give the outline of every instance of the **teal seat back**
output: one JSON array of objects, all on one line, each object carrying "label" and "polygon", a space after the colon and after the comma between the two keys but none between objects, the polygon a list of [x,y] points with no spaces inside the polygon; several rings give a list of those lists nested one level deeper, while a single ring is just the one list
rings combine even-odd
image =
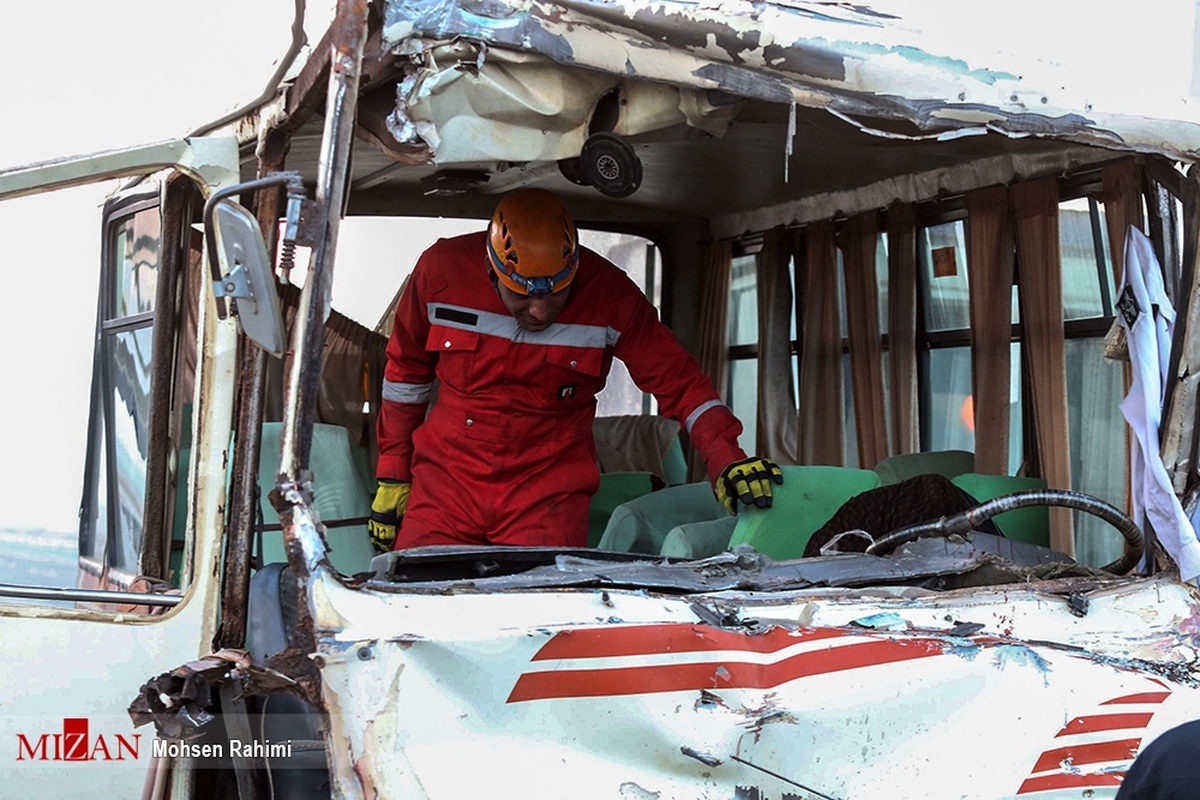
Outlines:
[{"label": "teal seat back", "polygon": [[723,506],[715,499],[711,486],[705,481],[661,489],[623,503],[615,508],[597,545],[599,549],[658,555],[668,533],[675,527],[689,523],[706,521],[728,516]]},{"label": "teal seat back", "polygon": [[[995,516],[991,519],[1006,537],[1018,541],[1049,547],[1049,509],[1043,505],[1009,511]],[[951,479],[954,484],[981,502],[1015,492],[1048,488],[1046,481],[1040,478],[982,474],[973,472],[959,475]]]},{"label": "teal seat back", "polygon": [[689,559],[699,559],[711,557],[727,550],[737,521],[735,517],[724,514],[720,518],[704,521],[683,523],[672,528],[667,534],[660,549],[660,556]]},{"label": "teal seat back", "polygon": [[783,466],[784,484],[772,486],[773,504],[770,509],[741,508],[729,545],[747,544],[775,560],[800,559],[811,536],[850,498],[881,485],[879,476],[875,471],[840,467],[809,465],[808,466]]},{"label": "teal seat back", "polygon": [[600,484],[589,505],[588,535],[587,546],[592,548],[599,547],[604,532],[615,509],[622,504],[647,494],[653,490],[652,474],[648,472],[610,472],[600,474]]},{"label": "teal seat back", "polygon": [[680,438],[675,436],[663,457],[663,480],[669,486],[677,486],[687,483],[687,466]]},{"label": "teal seat back", "polygon": [[974,453],[962,450],[947,450],[915,453],[898,454],[881,460],[873,469],[879,474],[882,485],[894,484],[923,474],[937,474],[952,479],[957,475],[974,471]]},{"label": "teal seat back", "polygon": [[[368,536],[365,519],[369,516],[375,485],[366,451],[353,442],[347,429],[339,425],[315,424],[309,466],[313,474],[314,507],[326,529],[330,563],[340,572],[351,575],[368,569],[375,552]],[[268,525],[278,523],[278,515],[267,496],[276,484],[280,449],[281,423],[269,422],[263,424],[259,476],[263,520]],[[263,564],[287,561],[281,530],[263,532]],[[338,525],[339,521],[362,520],[352,524]]]}]

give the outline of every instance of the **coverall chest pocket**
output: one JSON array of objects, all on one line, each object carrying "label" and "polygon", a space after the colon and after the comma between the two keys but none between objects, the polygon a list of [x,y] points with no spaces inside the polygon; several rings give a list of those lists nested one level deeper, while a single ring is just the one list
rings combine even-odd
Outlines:
[{"label": "coverall chest pocket", "polygon": [[603,388],[605,377],[604,352],[597,348],[554,347],[549,349],[546,355],[548,371],[553,376],[554,392],[552,402],[569,406],[587,404]]},{"label": "coverall chest pocket", "polygon": [[427,351],[438,359],[437,377],[445,384],[461,392],[469,391],[472,386],[480,335],[476,331],[433,325],[430,330],[425,346]]}]

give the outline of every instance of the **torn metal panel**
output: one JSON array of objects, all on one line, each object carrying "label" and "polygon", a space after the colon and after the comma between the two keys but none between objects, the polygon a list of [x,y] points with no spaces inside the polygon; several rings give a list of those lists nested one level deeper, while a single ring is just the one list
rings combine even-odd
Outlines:
[{"label": "torn metal panel", "polygon": [[[591,110],[602,95],[611,90],[617,81],[613,76],[581,70],[545,69],[545,60],[528,54],[491,51],[486,54],[461,42],[449,47],[433,49],[429,54],[430,67],[420,72],[403,103],[417,135],[430,146],[438,163],[454,163],[487,160],[535,161],[563,159],[578,154],[586,137]],[[393,114],[388,127],[399,141],[403,128],[399,117]],[[450,66],[440,66],[447,59]]]},{"label": "torn metal panel", "polygon": [[284,691],[291,692],[302,698],[306,696],[300,685],[282,673],[253,664],[247,653],[241,650],[223,650],[149,679],[141,688],[127,710],[136,727],[153,723],[160,737],[173,741],[184,741],[205,735],[216,718],[214,714],[220,707],[219,699],[226,684],[236,684],[239,697]]},{"label": "torn metal panel", "polygon": [[428,144],[438,163],[466,163],[478,161],[551,161],[578,156],[589,133],[600,130],[633,136],[685,124],[719,137],[738,111],[737,103],[714,103],[700,90],[644,82],[602,72],[558,66],[542,55],[486,47],[457,38],[448,44],[430,47],[423,55],[424,65],[398,85],[395,111],[387,119],[387,129],[398,144]]},{"label": "torn metal panel", "polygon": [[[1200,393],[1200,272],[1197,268],[1200,255],[1194,234],[1183,241],[1182,274],[1178,294],[1185,298],[1176,322],[1175,336],[1183,345],[1174,348],[1172,368],[1175,385],[1164,410],[1162,457],[1177,493],[1182,496],[1196,473],[1196,406]],[[1185,231],[1200,231],[1200,185],[1194,168],[1175,187],[1182,202]],[[1184,497],[1185,511],[1194,518],[1198,497]],[[1198,487],[1192,485],[1193,494]]]},{"label": "torn metal panel", "polygon": [[1051,550],[976,532],[958,540],[924,539],[902,546],[893,559],[858,553],[776,562],[746,546],[703,560],[681,561],[630,554],[550,548],[459,547],[426,547],[377,556],[374,563],[375,579],[368,585],[383,591],[454,593],[590,586],[632,586],[671,591],[706,592],[739,589],[751,591],[787,591],[815,586],[848,587],[906,584],[946,584],[951,579],[1001,562],[1007,566],[1011,580],[1027,580],[1044,567],[1058,565],[1054,570],[1073,569],[1077,575],[1101,574],[1079,566]]},{"label": "torn metal panel", "polygon": [[[920,132],[976,128],[1018,136],[1047,136],[1191,159],[1200,153],[1200,117],[1193,102],[1188,59],[1195,43],[1182,40],[1174,62],[1141,79],[1114,64],[1161,63],[1164,36],[1191,32],[1195,10],[1189,5],[1160,0],[1140,16],[1155,20],[1152,33],[1136,38],[1123,26],[1089,27],[1075,39],[1057,35],[1041,49],[1034,44],[1042,29],[1059,31],[1055,25],[1029,25],[1051,12],[1030,0],[1007,6],[984,24],[961,26],[956,10],[941,3],[876,2],[869,7],[793,2],[695,4],[668,0],[656,3],[573,0],[566,2],[420,2],[393,0],[386,9],[384,41],[410,52],[421,38],[437,42],[468,37],[492,48],[538,53],[554,61],[614,75],[836,111],[844,115],[904,121]],[[1060,13],[1092,16],[1090,7],[1065,3]],[[1138,62],[1136,49],[1146,48],[1146,61]],[[1127,57],[1111,58],[1118,49]]]},{"label": "torn metal panel", "polygon": [[[1193,590],[1168,580],[1099,581],[1086,592],[1092,612],[1078,618],[1050,581],[959,592],[810,590],[764,593],[745,587],[703,596],[624,589],[571,589],[440,595],[346,589],[320,567],[314,585],[323,685],[333,727],[342,731],[332,771],[344,796],[469,797],[499,783],[519,782],[528,797],[558,796],[565,785],[583,797],[627,796],[634,789],[665,797],[734,797],[739,787],[754,787],[764,797],[805,796],[799,785],[831,797],[924,797],[931,782],[954,786],[967,798],[992,798],[1073,785],[1109,797],[1140,741],[1195,715],[1200,699],[1196,678],[1200,607]],[[1104,760],[1087,760],[1098,737],[1079,735],[1094,720],[1116,713],[1131,715]],[[445,770],[447,745],[473,769]],[[537,782],[525,779],[531,758],[539,765]],[[940,758],[951,750],[971,757]]]}]

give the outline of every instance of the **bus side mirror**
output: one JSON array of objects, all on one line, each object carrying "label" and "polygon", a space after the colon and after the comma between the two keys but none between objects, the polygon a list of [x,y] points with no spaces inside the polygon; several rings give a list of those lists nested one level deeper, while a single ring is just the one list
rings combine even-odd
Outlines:
[{"label": "bus side mirror", "polygon": [[275,357],[282,356],[284,349],[284,331],[272,265],[258,221],[247,209],[229,198],[216,203],[211,220],[206,222],[206,229],[214,229],[217,246],[215,254],[210,248],[215,294],[218,301],[218,312],[223,320],[227,314],[226,301],[230,301],[246,336]]},{"label": "bus side mirror", "polygon": [[206,203],[204,217],[207,250],[219,317],[224,320],[228,316],[230,302],[245,335],[275,357],[283,356],[285,335],[272,262],[258,221],[247,209],[232,199],[233,194],[281,184],[287,184],[289,199],[289,236],[297,226],[303,199],[303,184],[297,173],[277,173],[261,179],[229,187],[213,194]]}]

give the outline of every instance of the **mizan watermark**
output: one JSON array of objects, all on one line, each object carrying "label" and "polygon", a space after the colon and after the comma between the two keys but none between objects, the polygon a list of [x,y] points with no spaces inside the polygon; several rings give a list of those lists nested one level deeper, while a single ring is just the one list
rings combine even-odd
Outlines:
[{"label": "mizan watermark", "polygon": [[112,762],[137,761],[141,755],[142,733],[92,733],[89,718],[63,718],[60,731],[16,734],[16,761],[49,762]]},{"label": "mizan watermark", "polygon": [[275,742],[264,740],[239,741],[235,739],[205,742],[164,740],[150,734],[129,732],[115,720],[112,725],[95,724],[88,717],[69,717],[39,730],[16,732],[13,741],[15,747],[14,762],[41,764],[52,762],[76,762],[136,764],[150,758],[192,758],[197,766],[228,767],[228,758],[240,758],[280,760],[290,758],[294,749],[291,740]]}]

